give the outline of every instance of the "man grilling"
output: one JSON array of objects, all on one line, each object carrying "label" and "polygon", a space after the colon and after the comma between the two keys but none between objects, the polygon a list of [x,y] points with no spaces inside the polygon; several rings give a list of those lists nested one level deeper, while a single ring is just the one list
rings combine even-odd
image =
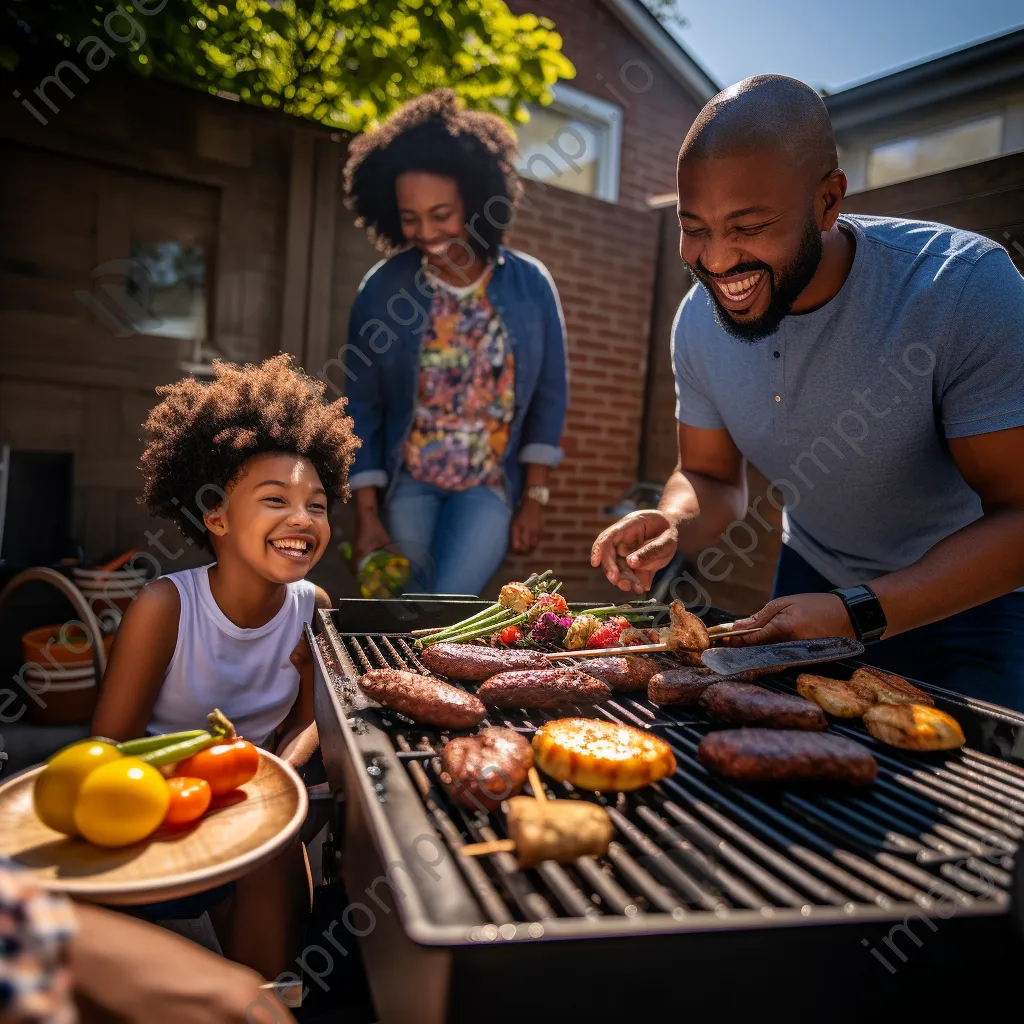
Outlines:
[{"label": "man grilling", "polygon": [[[759,627],[740,642],[764,643],[837,635],[861,638],[870,664],[1024,711],[1024,432],[1024,282],[1002,247],[981,236],[935,223],[839,214],[846,188],[826,108],[812,88],[790,78],[758,75],[720,93],[705,106],[682,144],[678,164],[680,255],[699,282],[682,301],[673,328],[679,460],[658,509],[633,512],[597,537],[591,559],[620,590],[648,590],[653,574],[681,550],[709,580],[723,580],[732,562],[714,545],[725,529],[769,503],[783,509],[783,544],[772,601],[736,626]],[[772,481],[765,495],[747,495],[745,465],[747,458]],[[617,562],[621,557],[642,585],[630,584]]]}]

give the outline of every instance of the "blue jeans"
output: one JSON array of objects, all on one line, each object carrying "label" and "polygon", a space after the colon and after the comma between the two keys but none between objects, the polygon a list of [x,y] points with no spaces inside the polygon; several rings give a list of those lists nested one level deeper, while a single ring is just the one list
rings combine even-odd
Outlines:
[{"label": "blue jeans", "polygon": [[[927,682],[972,697],[1024,712],[1024,593],[1014,592],[944,619],[868,646],[860,660],[882,669]],[[773,597],[829,591],[835,587],[789,547],[783,546],[777,569]]]},{"label": "blue jeans", "polygon": [[385,509],[386,525],[394,543],[410,561],[412,569],[411,589],[424,593],[478,595],[503,561],[507,548],[512,511],[492,488],[477,486],[461,491],[449,491],[416,480],[403,472],[396,484]]}]

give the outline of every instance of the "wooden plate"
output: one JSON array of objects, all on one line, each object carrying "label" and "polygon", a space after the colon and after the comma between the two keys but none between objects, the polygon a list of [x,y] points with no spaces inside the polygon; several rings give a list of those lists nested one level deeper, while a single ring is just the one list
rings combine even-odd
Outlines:
[{"label": "wooden plate", "polygon": [[42,885],[80,899],[112,905],[136,905],[166,901],[204,891],[246,875],[275,856],[298,834],[308,809],[306,789],[296,772],[274,755],[260,749],[260,767],[255,777],[234,794],[219,798],[197,825],[184,829],[161,829],[143,842],[116,849],[106,849],[53,832],[38,819],[32,805],[32,789],[43,764],[20,774],[0,786],[0,858],[6,857],[31,871]]}]

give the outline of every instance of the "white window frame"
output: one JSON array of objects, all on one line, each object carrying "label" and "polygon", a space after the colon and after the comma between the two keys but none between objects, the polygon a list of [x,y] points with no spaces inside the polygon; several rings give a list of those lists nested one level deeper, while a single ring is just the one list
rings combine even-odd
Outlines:
[{"label": "white window frame", "polygon": [[[622,139],[622,110],[617,105],[559,83],[553,87],[554,100],[546,108],[584,120],[604,129],[601,134],[602,150],[598,160],[596,187],[591,197],[615,203],[619,197]],[[519,170],[520,175],[526,178],[532,177],[524,170]]]},{"label": "white window frame", "polygon": [[[1006,113],[1004,109],[999,108],[988,110],[947,122],[940,122],[894,138],[886,138],[872,143],[866,148],[864,175],[865,189],[882,188],[894,184],[915,180],[937,173],[944,173],[998,157],[1006,153]],[[995,156],[980,157],[963,164],[959,164],[944,171],[933,171],[881,185],[870,185],[871,158],[877,151],[912,141],[918,141],[980,123],[997,119],[1000,123],[999,151]]]}]

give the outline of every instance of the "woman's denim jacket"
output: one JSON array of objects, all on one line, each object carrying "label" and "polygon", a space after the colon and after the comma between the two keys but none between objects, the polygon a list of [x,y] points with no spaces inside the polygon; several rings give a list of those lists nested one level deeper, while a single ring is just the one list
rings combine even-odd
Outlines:
[{"label": "woman's denim jacket", "polygon": [[[420,251],[410,248],[377,265],[364,278],[352,310],[345,353],[345,391],[356,434],[363,442],[356,454],[349,480],[351,488],[392,486],[401,468],[404,442],[413,422],[418,387],[420,346],[431,324],[432,287],[430,269],[422,266]],[[515,409],[503,462],[507,494],[513,506],[518,503],[523,487],[523,462],[557,466],[563,454],[559,446],[564,423],[568,394],[565,322],[554,284],[545,266],[530,256],[501,247],[487,290],[488,298],[504,324],[514,355]]]}]

